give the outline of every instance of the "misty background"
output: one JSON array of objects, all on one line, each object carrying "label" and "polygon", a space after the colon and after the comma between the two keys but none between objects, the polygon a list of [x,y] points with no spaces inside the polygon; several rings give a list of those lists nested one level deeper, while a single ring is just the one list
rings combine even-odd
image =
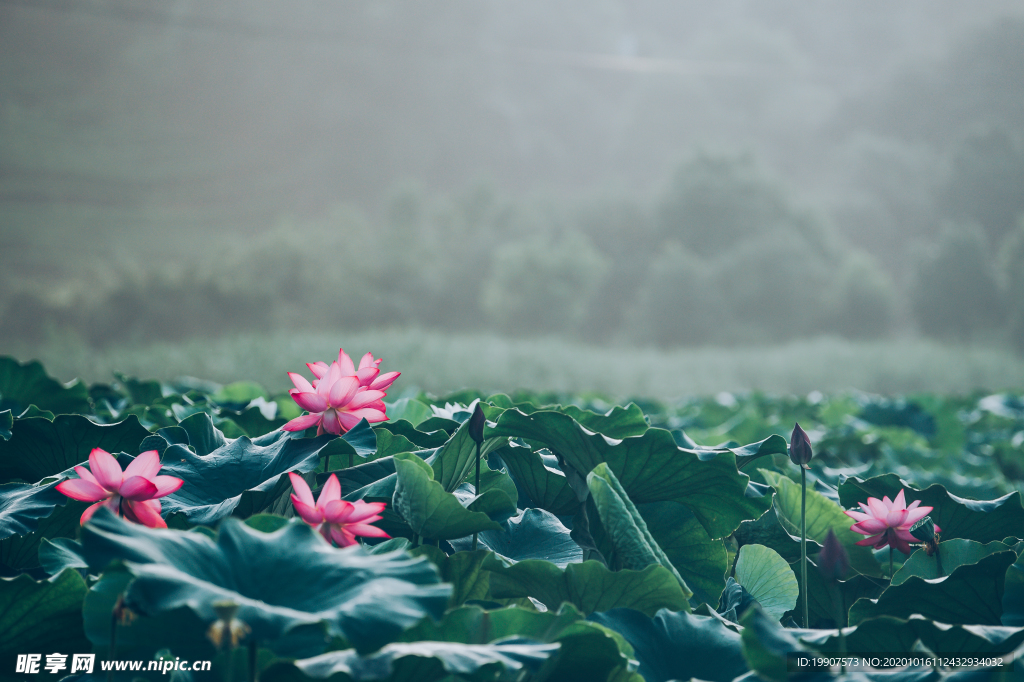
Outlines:
[{"label": "misty background", "polygon": [[[186,373],[281,384],[288,363],[328,358],[338,347],[384,355],[419,385],[449,390],[462,384],[671,393],[673,388],[806,390],[851,385],[877,390],[960,389],[1024,380],[1024,9],[1017,0],[816,3],[482,0],[437,3],[292,1],[0,0],[0,352],[43,359],[59,374],[109,380],[110,368],[153,376]],[[648,367],[675,367],[675,384],[654,387],[628,377],[607,383],[610,360],[627,365],[642,356]],[[540,356],[576,367],[560,376],[522,366]],[[819,369],[794,380],[794,366],[811,363]]]}]

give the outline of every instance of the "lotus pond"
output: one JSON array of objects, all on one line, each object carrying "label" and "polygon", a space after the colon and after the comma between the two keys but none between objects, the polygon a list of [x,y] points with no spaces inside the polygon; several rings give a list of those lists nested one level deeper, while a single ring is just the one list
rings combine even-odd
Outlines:
[{"label": "lotus pond", "polygon": [[[1024,398],[1016,393],[887,397],[853,393],[796,397],[725,394],[666,403],[638,400],[616,405],[585,396],[462,393],[385,399],[396,378],[368,354],[357,364],[341,352],[337,361],[296,368],[291,392],[273,395],[251,381],[219,385],[195,379],[161,382],[118,375],[108,384],[59,383],[39,363],[0,360],[0,679],[379,680],[422,682],[461,680],[659,682],[846,678],[920,682],[943,679],[1000,680],[1022,675],[1020,666],[958,666],[1024,655],[1024,505]],[[62,670],[16,673],[19,655],[95,653],[92,675]],[[210,660],[210,672],[100,672],[101,660]],[[876,667],[796,665],[798,659],[835,661],[878,656]]]}]

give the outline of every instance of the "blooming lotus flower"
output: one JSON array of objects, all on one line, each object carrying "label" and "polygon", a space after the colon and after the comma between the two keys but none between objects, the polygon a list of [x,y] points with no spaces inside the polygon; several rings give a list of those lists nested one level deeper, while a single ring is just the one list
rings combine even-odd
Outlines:
[{"label": "blooming lotus flower", "polygon": [[374,360],[371,353],[367,353],[360,362],[360,368],[356,370],[350,357],[340,349],[339,360],[328,365],[322,362],[306,364],[317,378],[311,383],[299,374],[288,372],[295,387],[288,392],[298,405],[310,413],[290,421],[281,428],[287,431],[300,431],[316,425],[318,435],[328,432],[338,435],[351,429],[364,417],[370,424],[387,420],[386,409],[382,399],[386,395],[385,391],[401,373],[395,372],[380,376],[378,366],[381,360]]},{"label": "blooming lotus flower", "polygon": [[292,472],[289,476],[295,493],[290,496],[297,513],[307,523],[319,531],[327,541],[342,547],[357,544],[356,536],[386,538],[391,537],[382,530],[369,524],[382,519],[378,514],[386,507],[386,503],[368,503],[361,500],[350,502],[341,499],[341,487],[336,475],[332,474],[321,491],[319,500],[315,502],[308,484],[298,475]]},{"label": "blooming lotus flower", "polygon": [[142,453],[123,470],[115,458],[107,452],[99,448],[94,448],[89,455],[89,469],[78,465],[74,469],[80,478],[66,480],[57,485],[56,489],[72,499],[96,503],[86,509],[80,518],[83,526],[102,505],[118,515],[123,514],[128,520],[153,528],[167,528],[161,516],[161,504],[158,499],[177,491],[183,484],[183,480],[175,477],[156,475],[162,466],[156,449]]},{"label": "blooming lotus flower", "polygon": [[[372,353],[368,352],[361,358],[358,369],[354,366],[352,358],[340,348],[337,363],[341,369],[342,376],[356,376],[360,386],[373,390],[385,391],[400,376],[400,372],[389,372],[382,375],[378,373],[382,358],[374,359]],[[314,387],[330,372],[330,366],[321,361],[306,364],[316,378],[312,383]]]},{"label": "blooming lotus flower", "polygon": [[[890,500],[887,496],[880,500],[870,497],[866,503],[860,503],[861,511],[850,510],[843,512],[858,522],[851,526],[851,530],[869,537],[859,541],[855,544],[880,549],[890,545],[908,555],[913,551],[909,543],[919,542],[910,532],[911,526],[931,512],[933,507],[920,505],[919,499],[907,506],[902,488],[895,500]],[[936,531],[942,530],[935,526]]]}]

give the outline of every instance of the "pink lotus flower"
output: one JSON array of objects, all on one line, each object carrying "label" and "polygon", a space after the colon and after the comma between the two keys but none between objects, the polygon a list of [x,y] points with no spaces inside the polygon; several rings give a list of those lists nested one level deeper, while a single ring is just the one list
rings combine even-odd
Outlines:
[{"label": "pink lotus flower", "polygon": [[[341,368],[342,376],[356,376],[359,381],[360,386],[373,390],[385,391],[400,376],[400,372],[391,372],[381,375],[379,373],[379,368],[382,358],[374,359],[372,353],[367,352],[361,359],[358,369],[354,366],[352,358],[340,348],[337,363]],[[329,373],[330,366],[321,361],[306,364],[316,377],[312,384],[314,386]]]},{"label": "pink lotus flower", "polygon": [[357,544],[356,536],[386,538],[391,537],[382,530],[369,524],[382,519],[378,514],[386,507],[386,503],[368,503],[361,500],[350,502],[341,499],[341,487],[336,475],[332,474],[321,491],[319,500],[314,502],[311,490],[305,481],[293,471],[289,476],[295,493],[290,496],[298,515],[307,523],[319,531],[327,541],[343,547]]},{"label": "pink lotus flower", "polygon": [[80,518],[83,526],[102,505],[118,515],[123,514],[128,520],[153,528],[167,528],[161,516],[161,504],[158,499],[177,491],[183,484],[183,480],[175,477],[156,475],[162,466],[156,449],[142,453],[123,470],[115,458],[107,452],[99,448],[94,448],[89,455],[89,469],[79,465],[74,468],[80,478],[66,480],[57,485],[56,489],[72,499],[96,503],[87,508]]},{"label": "pink lotus flower", "polygon": [[374,360],[372,354],[368,353],[363,357],[357,371],[349,356],[340,349],[339,360],[328,365],[322,362],[306,364],[317,378],[311,383],[299,374],[288,372],[295,387],[288,392],[299,406],[310,413],[290,421],[281,428],[287,431],[299,431],[318,425],[317,435],[327,432],[339,435],[351,429],[364,418],[370,423],[387,421],[386,409],[382,399],[386,395],[385,391],[401,373],[396,372],[380,375],[378,367],[380,359]]},{"label": "pink lotus flower", "polygon": [[[869,536],[855,544],[881,549],[890,544],[905,554],[910,554],[912,550],[909,543],[919,542],[910,532],[910,528],[918,521],[928,515],[934,508],[929,506],[921,507],[919,499],[907,506],[902,488],[895,500],[890,500],[887,496],[880,500],[870,497],[866,503],[860,503],[861,511],[850,510],[843,512],[856,521],[850,528],[855,532]],[[936,533],[941,530],[936,524]]]}]

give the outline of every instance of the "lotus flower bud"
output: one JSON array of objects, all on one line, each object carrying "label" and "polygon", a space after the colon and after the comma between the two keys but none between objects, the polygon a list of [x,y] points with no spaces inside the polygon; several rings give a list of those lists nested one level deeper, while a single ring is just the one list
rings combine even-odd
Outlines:
[{"label": "lotus flower bud", "polygon": [[821,551],[818,556],[818,568],[827,581],[834,582],[840,580],[846,576],[850,566],[848,554],[836,536],[834,532],[830,527]]},{"label": "lotus flower bud", "polygon": [[809,468],[807,465],[813,456],[811,445],[808,437],[805,431],[796,423],[790,439],[790,457],[792,462],[797,465],[805,468]]},{"label": "lotus flower bud", "polygon": [[935,539],[935,525],[930,516],[926,516],[914,524],[909,531],[916,539],[926,543]]},{"label": "lotus flower bud", "polygon": [[473,413],[470,418],[469,431],[470,436],[477,444],[481,444],[485,438],[483,437],[485,422],[485,416],[480,403],[481,402],[477,402]]}]

